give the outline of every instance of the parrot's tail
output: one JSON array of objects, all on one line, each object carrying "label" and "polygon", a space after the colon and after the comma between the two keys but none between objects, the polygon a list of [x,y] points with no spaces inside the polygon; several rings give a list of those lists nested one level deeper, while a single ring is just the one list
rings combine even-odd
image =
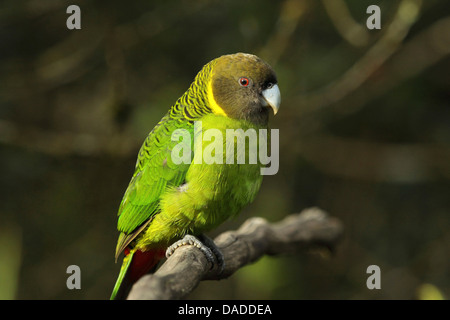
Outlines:
[{"label": "parrot's tail", "polygon": [[157,263],[164,257],[165,251],[164,249],[156,249],[144,252],[136,249],[130,249],[127,247],[124,251],[125,255],[121,269],[117,280],[110,298],[111,300],[120,299],[126,299],[127,296],[133,284],[152,269],[156,267]]}]

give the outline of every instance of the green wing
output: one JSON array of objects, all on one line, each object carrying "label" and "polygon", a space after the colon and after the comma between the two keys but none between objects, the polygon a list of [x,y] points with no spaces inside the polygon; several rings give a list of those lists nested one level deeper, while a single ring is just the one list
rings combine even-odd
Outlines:
[{"label": "green wing", "polygon": [[119,208],[118,230],[121,232],[116,249],[116,258],[125,247],[142,231],[159,209],[159,201],[161,196],[167,188],[181,185],[184,181],[190,163],[175,164],[172,160],[171,154],[173,147],[180,143],[180,141],[172,141],[171,137],[173,132],[178,129],[183,129],[187,130],[192,138],[193,127],[192,123],[181,117],[174,118],[168,114],[162,119],[150,133],[140,149],[135,172],[125,193]]}]

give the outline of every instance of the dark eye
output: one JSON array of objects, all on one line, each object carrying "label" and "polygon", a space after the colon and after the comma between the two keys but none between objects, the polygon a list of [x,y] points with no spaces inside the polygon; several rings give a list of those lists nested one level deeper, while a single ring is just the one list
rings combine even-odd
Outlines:
[{"label": "dark eye", "polygon": [[249,79],[245,77],[241,77],[239,80],[240,85],[245,87],[249,85]]}]

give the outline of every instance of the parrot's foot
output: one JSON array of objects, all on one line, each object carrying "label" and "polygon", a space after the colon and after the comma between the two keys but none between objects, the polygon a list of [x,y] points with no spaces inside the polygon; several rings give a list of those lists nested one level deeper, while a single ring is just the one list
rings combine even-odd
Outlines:
[{"label": "parrot's foot", "polygon": [[166,253],[166,257],[169,258],[175,251],[179,247],[186,245],[192,245],[200,249],[204,254],[207,259],[213,266],[217,262],[219,269],[219,274],[223,272],[225,264],[223,255],[219,249],[215,244],[212,239],[204,235],[197,236],[198,238],[192,235],[187,234],[182,239],[177,241],[167,248]]}]

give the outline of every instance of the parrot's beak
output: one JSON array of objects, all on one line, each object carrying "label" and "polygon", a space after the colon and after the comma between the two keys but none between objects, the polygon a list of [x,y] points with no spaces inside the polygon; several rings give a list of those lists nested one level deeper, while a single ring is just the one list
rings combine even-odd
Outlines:
[{"label": "parrot's beak", "polygon": [[277,84],[275,84],[270,87],[262,91],[263,102],[262,100],[262,102],[264,106],[269,106],[273,109],[274,115],[276,115],[279,109],[281,101],[281,97],[279,88]]}]

